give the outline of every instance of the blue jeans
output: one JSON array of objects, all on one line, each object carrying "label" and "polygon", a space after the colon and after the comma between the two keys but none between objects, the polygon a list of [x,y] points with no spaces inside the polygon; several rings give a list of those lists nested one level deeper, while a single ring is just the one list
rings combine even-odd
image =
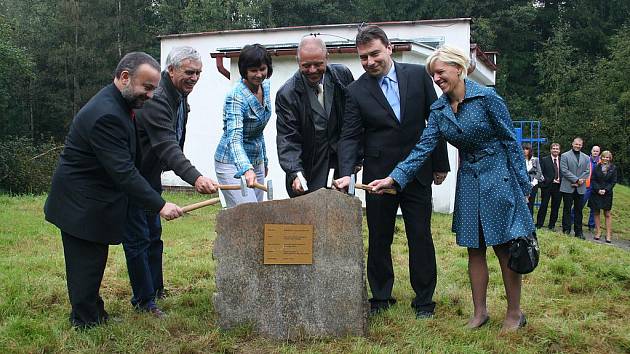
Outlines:
[{"label": "blue jeans", "polygon": [[[594,210],[593,209],[589,207],[590,211],[588,221],[588,227],[592,229],[593,228],[595,228],[594,214]],[[583,201],[583,206],[586,206],[589,199],[592,191],[591,188],[586,188]]]},{"label": "blue jeans", "polygon": [[133,293],[131,302],[134,307],[148,309],[155,306],[155,297],[157,292],[163,291],[163,282],[162,261],[163,243],[161,239],[161,221],[158,213],[150,212],[130,204],[128,211],[123,242],[128,272]]}]

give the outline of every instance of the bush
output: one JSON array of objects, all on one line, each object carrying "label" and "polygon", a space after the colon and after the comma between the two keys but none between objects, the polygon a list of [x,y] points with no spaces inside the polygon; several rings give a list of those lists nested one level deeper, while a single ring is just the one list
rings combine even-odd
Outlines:
[{"label": "bush", "polygon": [[0,143],[0,190],[12,194],[39,194],[48,192],[50,187],[51,179],[63,146],[55,143],[51,140],[43,143],[39,143],[30,138],[22,137],[5,137]]}]

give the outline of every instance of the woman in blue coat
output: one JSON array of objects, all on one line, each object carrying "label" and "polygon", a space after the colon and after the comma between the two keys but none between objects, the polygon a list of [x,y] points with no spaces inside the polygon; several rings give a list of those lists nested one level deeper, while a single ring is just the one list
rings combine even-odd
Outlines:
[{"label": "woman in blue coat", "polygon": [[387,178],[370,183],[376,193],[381,188],[395,186],[404,188],[431,153],[441,136],[459,149],[460,164],[457,177],[457,186],[452,230],[456,233],[457,244],[468,248],[469,270],[474,308],[474,313],[467,326],[471,328],[478,328],[488,321],[486,298],[488,279],[488,269],[486,259],[486,246],[492,246],[499,260],[507,297],[507,309],[503,330],[513,330],[525,326],[526,320],[520,308],[521,275],[508,268],[509,242],[518,237],[531,234],[535,229],[527,204],[531,186],[526,169],[523,153],[517,141],[510,116],[504,101],[494,90],[465,79],[468,67],[467,55],[454,47],[444,46],[434,52],[427,60],[427,70],[444,94],[432,105],[429,120],[420,140],[408,157],[395,168]]}]

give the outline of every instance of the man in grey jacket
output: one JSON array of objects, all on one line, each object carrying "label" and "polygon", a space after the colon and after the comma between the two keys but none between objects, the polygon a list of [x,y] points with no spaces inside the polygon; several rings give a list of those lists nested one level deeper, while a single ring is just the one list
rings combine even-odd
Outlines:
[{"label": "man in grey jacket", "polygon": [[286,174],[286,188],[289,195],[294,197],[305,193],[305,188],[298,177],[298,173],[302,174],[310,192],[326,186],[328,170],[333,167],[338,172],[337,159],[337,143],[341,129],[342,119],[345,108],[346,88],[353,80],[352,74],[348,68],[340,64],[328,64],[328,53],[325,43],[320,38],[313,36],[305,36],[298,46],[297,57],[298,71],[278,90],[275,103],[276,107],[277,146],[279,162]]},{"label": "man in grey jacket", "polygon": [[[161,73],[161,81],[152,99],[146,103],[143,109],[136,111],[136,121],[138,128],[138,138],[141,151],[140,172],[157,192],[162,192],[161,175],[162,171],[172,170],[182,179],[195,187],[197,192],[207,194],[216,192],[217,184],[211,179],[202,175],[185,156],[183,152],[189,108],[187,98],[198,81],[202,67],[200,55],[196,50],[190,47],[176,47],[169,54],[166,61],[167,68]],[[164,289],[162,273],[162,258],[163,244],[161,238],[161,226],[159,216],[136,205],[130,205],[127,218],[123,243],[133,295],[131,302],[139,311],[147,311],[158,317],[163,317],[163,312],[156,306],[155,299],[164,296]]]},{"label": "man in grey jacket", "polygon": [[590,171],[590,166],[589,157],[581,151],[583,144],[583,139],[579,137],[575,137],[572,143],[572,150],[566,152],[561,155],[560,162],[560,171],[561,177],[560,191],[562,195],[563,201],[562,229],[565,234],[570,234],[571,230],[571,209],[574,208],[574,216],[573,220],[575,236],[584,240],[582,229],[582,222],[583,196],[586,190],[585,182],[589,175]]}]

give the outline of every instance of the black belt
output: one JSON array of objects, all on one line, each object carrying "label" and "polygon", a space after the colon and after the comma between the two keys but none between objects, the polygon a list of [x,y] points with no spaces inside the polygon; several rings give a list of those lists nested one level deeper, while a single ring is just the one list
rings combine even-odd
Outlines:
[{"label": "black belt", "polygon": [[493,155],[495,152],[494,148],[489,147],[484,149],[473,152],[463,152],[462,155],[463,159],[464,159],[470,163],[474,163],[479,161],[485,157],[488,156]]}]

